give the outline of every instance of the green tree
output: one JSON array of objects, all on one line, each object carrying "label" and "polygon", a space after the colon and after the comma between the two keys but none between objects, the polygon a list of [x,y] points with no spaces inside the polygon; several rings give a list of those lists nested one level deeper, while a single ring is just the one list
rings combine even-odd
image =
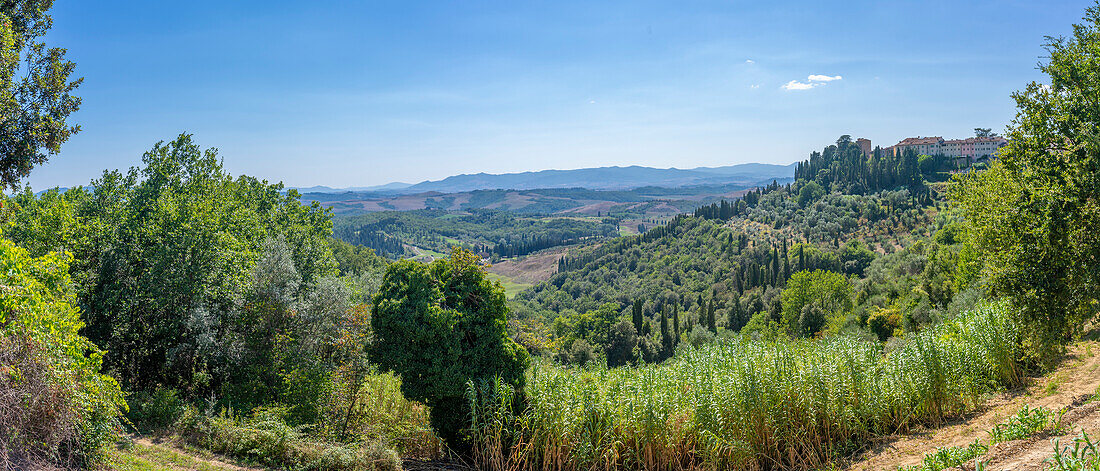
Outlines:
[{"label": "green tree", "polygon": [[375,300],[371,322],[374,334],[370,349],[371,360],[385,370],[393,371],[402,377],[402,390],[406,397],[423,402],[431,408],[431,421],[441,436],[453,446],[463,447],[462,432],[466,427],[468,408],[464,398],[468,383],[498,378],[517,389],[523,386],[528,357],[525,350],[509,338],[506,331],[507,319],[504,291],[500,284],[489,281],[477,255],[455,247],[449,259],[438,260],[428,265],[406,259],[389,265]]},{"label": "green tree", "polygon": [[826,317],[841,315],[852,309],[852,285],[845,276],[834,272],[822,270],[800,271],[792,275],[781,295],[783,323],[793,335],[805,337],[815,335],[824,325]]},{"label": "green tree", "polygon": [[632,306],[632,321],[636,332],[640,332],[644,329],[642,325],[645,320],[643,312],[643,304],[641,299],[636,299]]},{"label": "green tree", "polygon": [[1095,315],[1096,303],[1100,296],[1100,272],[1096,268],[1100,253],[1100,180],[1100,79],[1100,2],[1088,8],[1083,23],[1074,25],[1071,37],[1049,38],[1045,46],[1050,58],[1039,67],[1049,78],[1050,84],[1031,83],[1023,90],[1013,94],[1019,112],[1008,130],[1008,142],[988,170],[958,176],[952,188],[952,197],[960,203],[972,234],[970,239],[986,264],[984,270],[993,293],[1010,297],[1043,345],[1054,349],[1086,319]]},{"label": "green tree", "polygon": [[[38,199],[28,191],[14,197],[15,211],[5,234],[36,256],[63,250],[74,255],[73,280],[87,323],[85,334],[108,352],[104,364],[131,391],[141,391],[161,386],[179,389],[189,399],[224,393],[225,386],[245,370],[235,348],[247,343],[244,337],[256,325],[248,319],[257,318],[273,321],[278,316],[289,319],[297,305],[297,297],[337,271],[328,240],[331,233],[331,212],[317,205],[302,205],[295,190],[284,193],[281,186],[245,176],[234,178],[225,172],[214,149],[203,150],[185,133],[170,143],[159,143],[142,157],[144,166],[126,172],[108,171],[88,189],[78,188],[62,192],[50,191]],[[271,303],[250,294],[265,282],[254,270],[270,241],[282,240],[300,288],[285,293],[285,302]]]},{"label": "green tree", "polygon": [[804,184],[799,192],[798,201],[799,206],[804,208],[811,203],[816,201],[825,195],[825,189],[820,185],[813,181],[811,181]]},{"label": "green tree", "polygon": [[48,157],[58,153],[62,144],[73,134],[79,131],[79,126],[70,126],[67,121],[68,116],[79,108],[81,100],[71,94],[81,85],[82,79],[72,77],[76,65],[65,58],[66,49],[52,47],[48,48],[43,40],[53,22],[48,13],[54,0],[18,0],[0,3],[0,114],[3,118],[0,134],[0,191],[12,188],[36,166],[46,162]]},{"label": "green tree", "polygon": [[606,355],[608,367],[614,367],[627,365],[636,361],[635,350],[638,344],[638,338],[632,322],[624,319],[612,326],[609,336],[608,346]]}]

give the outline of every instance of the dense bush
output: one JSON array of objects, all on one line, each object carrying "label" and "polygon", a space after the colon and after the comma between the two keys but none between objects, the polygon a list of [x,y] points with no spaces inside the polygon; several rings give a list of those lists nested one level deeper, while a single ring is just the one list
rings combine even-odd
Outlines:
[{"label": "dense bush", "polygon": [[54,252],[36,259],[7,239],[0,239],[0,467],[7,469],[45,466],[50,463],[64,465],[92,465],[101,461],[121,430],[118,416],[127,408],[118,385],[113,378],[100,374],[104,352],[78,333],[83,326],[68,273],[68,257]]},{"label": "dense bush", "polygon": [[506,335],[507,313],[503,288],[488,279],[478,256],[455,247],[449,259],[438,260],[428,265],[406,259],[389,265],[375,301],[371,323],[374,335],[370,350],[371,360],[383,369],[396,372],[402,379],[402,390],[407,398],[424,402],[431,410],[431,423],[452,447],[464,447],[463,431],[466,427],[468,411],[464,396],[467,382],[497,378],[513,387],[522,387],[528,359],[528,353]]},{"label": "dense bush", "polygon": [[1047,39],[1047,57],[1039,67],[1050,79],[1032,83],[1013,95],[1019,111],[1008,130],[1008,144],[998,151],[999,158],[983,171],[960,175],[953,184],[953,197],[960,203],[972,241],[984,263],[982,271],[994,292],[1014,300],[1038,341],[1057,353],[1066,339],[1097,315],[1096,301],[1100,296],[1100,272],[1096,265],[1100,254],[1100,183],[1100,139],[1096,139],[1100,123],[1100,109],[1096,102],[1100,89],[1100,2],[1088,8],[1083,22],[1073,26],[1073,35]]},{"label": "dense bush", "polygon": [[249,417],[237,418],[227,414],[212,417],[201,414],[191,407],[183,412],[176,426],[182,438],[193,445],[250,462],[273,467],[311,471],[397,471],[401,469],[401,461],[398,455],[377,440],[355,445],[329,444],[308,439],[285,422],[286,410],[257,408]]},{"label": "dense bush", "polygon": [[6,235],[36,255],[62,249],[74,255],[74,280],[90,339],[109,352],[104,361],[108,369],[130,390],[148,390],[160,384],[173,387],[188,397],[206,397],[211,393],[224,394],[223,387],[241,364],[235,361],[243,357],[225,345],[239,344],[229,337],[256,304],[245,299],[257,281],[254,268],[270,242],[283,240],[301,285],[309,287],[337,271],[327,237],[331,232],[330,214],[318,206],[302,206],[294,192],[282,194],[281,187],[249,177],[233,178],[224,171],[214,150],[201,150],[186,134],[169,143],[159,143],[143,156],[144,167],[124,172],[107,172],[88,189],[79,188],[36,197],[28,191],[13,198],[13,224]]}]

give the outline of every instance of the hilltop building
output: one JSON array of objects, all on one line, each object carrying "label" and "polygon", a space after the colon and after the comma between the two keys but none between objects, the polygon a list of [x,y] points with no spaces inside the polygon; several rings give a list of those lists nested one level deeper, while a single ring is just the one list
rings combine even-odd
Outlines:
[{"label": "hilltop building", "polygon": [[997,150],[1007,144],[1007,140],[999,135],[994,137],[975,137],[963,139],[945,140],[941,137],[913,137],[904,139],[897,144],[883,149],[886,152],[896,154],[902,153],[909,149],[914,149],[918,154],[931,155],[940,155],[977,160],[994,156]]},{"label": "hilltop building", "polygon": [[864,138],[860,138],[855,141],[860,148],[862,152],[864,157],[869,157],[872,152],[871,140]]}]

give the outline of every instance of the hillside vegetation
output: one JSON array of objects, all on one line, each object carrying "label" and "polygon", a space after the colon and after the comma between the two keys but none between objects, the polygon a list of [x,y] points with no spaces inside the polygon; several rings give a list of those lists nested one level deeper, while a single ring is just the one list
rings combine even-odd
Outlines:
[{"label": "hillside vegetation", "polygon": [[[1100,7],[1098,2],[1068,38],[1050,38],[1041,68],[1050,80],[1014,94],[1019,114],[1008,130],[1009,143],[986,168],[953,169],[939,156],[864,154],[845,135],[798,166],[798,180],[761,185],[732,199],[698,203],[695,212],[642,224],[637,235],[616,238],[606,219],[521,216],[494,212],[389,214],[337,227],[331,210],[264,180],[227,173],[215,149],[203,149],[187,134],[153,145],[136,169],[106,172],[90,186],[35,195],[29,188],[2,198],[0,225],[0,458],[6,468],[141,466],[145,434],[197,452],[167,459],[200,467],[193,456],[211,452],[250,466],[300,470],[392,470],[414,460],[465,462],[489,470],[829,469],[844,465],[887,435],[941,424],[978,412],[990,397],[1053,369],[1096,322],[1100,298],[1100,131]],[[917,466],[940,469],[998,453],[992,446],[1048,432],[1070,441],[1049,409],[1022,409],[1015,421],[997,421],[992,440],[946,444]],[[490,277],[478,250],[509,256],[592,236],[597,243],[560,252],[556,273],[509,300],[504,287]],[[391,260],[332,235],[419,238],[435,249],[433,261]],[[1072,438],[1077,448],[1050,450],[1059,469],[1096,469],[1096,444],[1084,434]],[[19,162],[40,162],[65,139],[54,136]],[[55,80],[28,84],[67,84],[67,68],[56,50],[50,60]],[[9,186],[23,169],[6,160],[0,183]],[[1067,420],[1095,416],[1083,397]],[[126,432],[138,435],[137,447],[117,447]],[[1057,375],[1044,388],[1057,392]]]}]

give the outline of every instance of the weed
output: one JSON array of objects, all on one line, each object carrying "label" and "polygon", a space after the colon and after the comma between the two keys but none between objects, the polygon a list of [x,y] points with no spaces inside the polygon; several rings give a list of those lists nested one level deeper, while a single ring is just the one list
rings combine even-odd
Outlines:
[{"label": "weed", "polygon": [[1097,443],[1093,442],[1087,433],[1083,432],[1080,437],[1075,438],[1072,448],[1068,445],[1062,447],[1058,438],[1053,440],[1054,455],[1047,461],[1051,463],[1051,471],[1100,471],[1100,454]]}]

